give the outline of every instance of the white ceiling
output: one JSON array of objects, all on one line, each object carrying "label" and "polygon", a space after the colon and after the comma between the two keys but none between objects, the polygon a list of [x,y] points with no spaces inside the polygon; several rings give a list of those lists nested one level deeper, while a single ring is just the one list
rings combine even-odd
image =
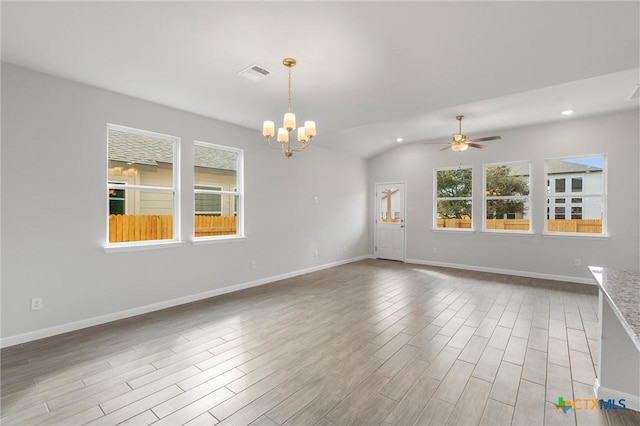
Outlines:
[{"label": "white ceiling", "polygon": [[[575,117],[638,107],[638,99],[628,100],[640,81],[640,2],[600,2],[320,2],[303,1],[297,2],[2,2],[2,60],[11,63],[255,129],[257,142],[263,142],[259,132],[264,119],[279,121],[286,108],[286,68],[280,64],[284,57],[296,57],[299,65],[293,69],[293,109],[299,120],[315,120],[319,131],[313,143],[332,149],[341,150],[366,158],[398,145],[395,138],[404,137],[406,143],[430,140],[448,140],[457,129],[455,115],[464,114],[463,130],[471,137],[481,137],[505,128],[564,119],[560,111],[573,108]],[[257,82],[238,76],[237,72],[254,63],[272,72],[267,78]]]}]

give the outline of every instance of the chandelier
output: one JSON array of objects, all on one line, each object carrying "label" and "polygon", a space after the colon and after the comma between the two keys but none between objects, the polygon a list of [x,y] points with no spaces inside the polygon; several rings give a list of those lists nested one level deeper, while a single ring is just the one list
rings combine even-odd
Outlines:
[{"label": "chandelier", "polygon": [[297,143],[292,146],[291,139],[291,133],[296,127],[296,120],[295,115],[291,110],[291,75],[292,69],[296,64],[295,58],[284,58],[282,64],[288,68],[288,108],[286,113],[284,114],[283,127],[278,128],[277,137],[277,141],[280,145],[273,145],[271,139],[275,134],[275,127],[273,121],[264,121],[262,134],[265,136],[270,147],[277,149],[281,149],[285,156],[288,158],[292,156],[294,152],[299,152],[309,146],[312,138],[316,135],[315,121],[305,121],[304,126],[297,129]]}]

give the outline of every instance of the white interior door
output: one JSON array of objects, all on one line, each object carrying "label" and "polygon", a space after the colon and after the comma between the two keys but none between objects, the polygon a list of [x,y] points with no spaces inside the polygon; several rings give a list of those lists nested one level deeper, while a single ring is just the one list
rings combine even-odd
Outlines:
[{"label": "white interior door", "polygon": [[405,261],[405,191],[404,183],[393,183],[391,184],[377,184],[375,189],[376,195],[375,244],[375,257],[385,259]]}]

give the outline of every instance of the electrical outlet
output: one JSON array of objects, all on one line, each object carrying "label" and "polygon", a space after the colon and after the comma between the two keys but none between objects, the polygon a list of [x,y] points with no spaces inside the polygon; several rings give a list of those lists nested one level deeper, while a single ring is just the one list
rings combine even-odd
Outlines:
[{"label": "electrical outlet", "polygon": [[317,251],[319,250],[315,250],[314,253],[314,257],[318,257],[319,252]]},{"label": "electrical outlet", "polygon": [[319,199],[318,196],[315,196],[314,199],[314,203],[317,204],[319,203]]},{"label": "electrical outlet", "polygon": [[39,297],[37,298],[32,298],[31,301],[31,309],[32,311],[37,310],[41,310],[43,307],[43,298]]},{"label": "electrical outlet", "polygon": [[255,260],[254,260],[250,262],[250,267],[253,271],[254,270],[257,268],[257,264]]},{"label": "electrical outlet", "polygon": [[346,252],[347,251],[347,247],[345,244],[343,247],[343,252]]},{"label": "electrical outlet", "polygon": [[581,260],[579,259],[575,259],[574,262],[574,266],[579,267],[577,266],[581,266]]},{"label": "electrical outlet", "polygon": [[438,250],[435,246],[433,249],[433,253],[437,253],[438,251]]}]

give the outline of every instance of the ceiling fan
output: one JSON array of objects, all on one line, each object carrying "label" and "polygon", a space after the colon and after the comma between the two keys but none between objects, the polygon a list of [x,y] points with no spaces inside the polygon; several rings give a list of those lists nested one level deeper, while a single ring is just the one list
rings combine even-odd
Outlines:
[{"label": "ceiling fan", "polygon": [[466,135],[462,134],[461,127],[461,123],[464,116],[459,114],[456,118],[459,123],[459,133],[452,136],[452,140],[449,142],[426,142],[426,144],[448,144],[448,146],[440,149],[441,152],[450,148],[454,151],[462,151],[466,150],[470,147],[475,148],[482,148],[485,146],[475,143],[478,142],[483,142],[495,140],[500,140],[502,136],[494,136],[484,137],[480,138],[468,139]]}]

